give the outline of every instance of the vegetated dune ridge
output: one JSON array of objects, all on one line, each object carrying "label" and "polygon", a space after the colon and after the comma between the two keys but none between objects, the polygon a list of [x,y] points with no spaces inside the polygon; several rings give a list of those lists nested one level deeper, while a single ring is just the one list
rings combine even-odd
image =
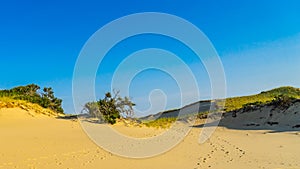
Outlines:
[{"label": "vegetated dune ridge", "polygon": [[[266,103],[271,101],[276,97],[281,95],[284,96],[289,97],[296,98],[300,99],[300,89],[288,86],[283,86],[285,87],[279,87],[268,91],[264,91],[258,94],[246,96],[227,98],[221,101],[225,101],[224,107],[224,111],[228,112],[242,108],[246,104],[257,102]],[[177,117],[179,113],[184,116],[184,115],[193,114],[200,112],[206,112],[210,110],[210,108],[213,108],[217,106],[217,104],[215,100],[207,100],[203,101],[200,101],[190,104],[178,109],[175,109],[157,113],[158,114],[149,115],[145,117],[142,117],[139,119],[144,120],[150,120],[160,118],[164,118]]]},{"label": "vegetated dune ridge", "polygon": [[0,109],[15,108],[19,108],[28,112],[26,113],[32,116],[41,115],[45,115],[51,117],[64,116],[64,114],[55,112],[55,111],[45,108],[44,108],[37,104],[22,100],[18,100],[10,98],[4,97],[0,97]]},{"label": "vegetated dune ridge", "polygon": [[300,130],[300,99],[293,99],[286,102],[281,101],[280,103],[276,102],[272,102],[268,104],[258,105],[253,105],[247,106],[241,109],[229,112],[224,114],[224,117],[219,125],[229,128],[234,129],[261,129],[277,131],[296,131]]},{"label": "vegetated dune ridge", "polygon": [[[117,156],[105,151],[93,143],[83,131],[78,121],[61,119],[19,108],[0,108],[0,168],[7,169],[13,168],[28,169],[36,168],[39,169],[51,169],[55,168],[64,169],[93,169],[97,168],[106,169],[150,169],[154,168],[163,169],[189,169],[202,168],[206,169],[210,168],[217,169],[251,169],[255,168],[276,169],[280,168],[289,169],[300,169],[300,134],[296,127],[287,126],[295,130],[285,130],[286,132],[277,132],[283,126],[289,124],[296,125],[299,121],[298,111],[300,110],[300,105],[297,100],[289,108],[284,111],[278,107],[276,108],[269,106],[251,110],[237,112],[234,118],[231,113],[224,117],[216,131],[209,140],[202,144],[198,143],[199,136],[202,130],[203,121],[199,120],[196,125],[191,126],[191,131],[185,139],[178,145],[171,150],[161,155],[155,157],[144,159],[131,159]],[[121,122],[112,127],[122,133],[136,138],[156,136],[154,133],[164,132],[164,130],[144,127],[128,127]],[[278,124],[268,125],[268,121],[278,122]],[[130,149],[131,145],[125,145],[123,149]],[[270,119],[271,108],[274,114]],[[276,127],[276,131],[274,128],[266,128],[263,126]],[[260,127],[255,125],[260,123]]]}]

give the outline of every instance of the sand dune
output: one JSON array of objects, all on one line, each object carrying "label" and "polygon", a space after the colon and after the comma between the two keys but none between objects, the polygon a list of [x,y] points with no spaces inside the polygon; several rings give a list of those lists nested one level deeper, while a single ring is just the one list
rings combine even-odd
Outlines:
[{"label": "sand dune", "polygon": [[[298,131],[286,132],[277,132],[273,133],[263,129],[257,130],[244,130],[228,129],[225,127],[219,127],[210,139],[202,145],[198,143],[199,135],[202,129],[200,120],[198,127],[193,127],[190,133],[181,143],[171,150],[161,155],[155,157],[144,159],[130,159],[117,156],[103,150],[94,144],[82,130],[79,122],[72,120],[65,120],[41,115],[31,114],[24,110],[15,108],[13,109],[0,109],[0,168],[7,169],[14,168],[27,169],[51,169],[55,168],[64,169],[93,169],[97,168],[106,169],[150,169],[154,168],[163,169],[189,169],[202,168],[206,169],[210,168],[217,169],[251,169],[255,168],[276,169],[300,169],[300,135]],[[163,132],[163,130],[158,131],[152,128],[134,127],[127,127],[121,123],[113,127],[113,128],[122,133],[134,137],[147,137],[151,136],[156,132]]]},{"label": "sand dune", "polygon": [[274,104],[262,106],[253,107],[247,108],[251,110],[243,109],[229,113],[227,113],[219,125],[229,128],[236,129],[261,129],[277,131],[296,131],[300,130],[300,100],[296,100],[292,102],[287,106],[274,105]]}]

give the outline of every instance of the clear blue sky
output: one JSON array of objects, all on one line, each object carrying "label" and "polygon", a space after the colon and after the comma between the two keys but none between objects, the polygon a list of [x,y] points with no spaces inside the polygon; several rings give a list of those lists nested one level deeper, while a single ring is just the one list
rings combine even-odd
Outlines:
[{"label": "clear blue sky", "polygon": [[[0,44],[0,88],[10,88],[15,86],[36,83],[42,86],[52,86],[57,96],[64,100],[64,107],[67,113],[74,113],[72,102],[72,76],[75,63],[81,49],[90,36],[101,27],[113,20],[129,14],[141,12],[163,12],[179,16],[191,22],[204,32],[214,45],[222,60],[226,76],[228,96],[251,94],[276,87],[290,85],[300,88],[300,81],[299,77],[300,67],[300,1],[296,0],[282,1],[262,1],[258,0],[242,1],[187,0],[183,1],[171,0],[126,0],[94,1],[18,1],[13,0],[0,3],[0,35],[1,39]],[[202,66],[198,63],[194,63],[192,54],[182,46],[178,49],[175,43],[161,37],[146,35],[125,40],[110,52],[99,69],[99,72],[105,72],[97,77],[96,84],[99,97],[110,87],[110,81],[105,79],[123,58],[114,56],[127,55],[136,50],[151,47],[155,47],[176,52],[193,68],[197,69]],[[160,71],[150,70],[141,74],[135,78],[131,87],[131,97],[136,100],[140,109],[145,109],[149,106],[148,99],[149,92],[154,89],[160,88],[176,95],[177,88],[174,81]],[[203,98],[208,98],[209,92],[207,78],[201,67],[198,72],[203,78],[196,79],[203,85]],[[175,99],[168,104],[168,108],[177,107],[177,100]]]}]

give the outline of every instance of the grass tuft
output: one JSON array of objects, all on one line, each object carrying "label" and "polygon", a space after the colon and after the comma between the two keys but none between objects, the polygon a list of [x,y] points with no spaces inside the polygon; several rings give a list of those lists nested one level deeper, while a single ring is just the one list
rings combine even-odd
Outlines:
[{"label": "grass tuft", "polygon": [[174,117],[170,117],[168,118],[161,118],[154,120],[148,121],[144,121],[143,124],[148,127],[161,128],[167,128],[171,127],[171,125],[178,119]]}]

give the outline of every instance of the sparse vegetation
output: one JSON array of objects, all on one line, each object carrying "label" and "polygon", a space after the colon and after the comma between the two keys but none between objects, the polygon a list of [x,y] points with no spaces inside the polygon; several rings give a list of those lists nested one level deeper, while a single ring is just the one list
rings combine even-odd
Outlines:
[{"label": "sparse vegetation", "polygon": [[0,97],[0,108],[20,108],[27,111],[34,111],[35,113],[42,114],[49,116],[63,116],[64,114],[56,112],[50,109],[44,108],[39,105],[35,103],[31,103],[27,101],[23,100],[19,100],[13,99],[6,97]]},{"label": "sparse vegetation", "polygon": [[39,86],[35,84],[29,84],[31,85],[17,87],[7,90],[0,90],[0,98],[5,98],[13,100],[22,100],[30,103],[37,104],[42,107],[45,108],[51,109],[53,111],[57,113],[63,114],[64,112],[62,108],[62,100],[55,97],[52,88],[49,88],[45,87],[41,92]]},{"label": "sparse vegetation", "polygon": [[129,117],[133,116],[133,106],[135,106],[135,104],[127,97],[122,98],[119,94],[119,92],[114,92],[114,96],[113,97],[109,91],[108,93],[106,93],[104,98],[96,102],[89,102],[85,104],[83,111],[85,111],[93,117],[111,124],[115,124],[116,123],[116,119],[118,119],[122,116],[125,117]]},{"label": "sparse vegetation", "polygon": [[273,105],[277,108],[281,109],[282,110],[288,109],[293,103],[296,99],[295,97],[283,95],[278,95],[280,96],[276,96],[269,104]]},{"label": "sparse vegetation", "polygon": [[[255,108],[256,107],[262,106],[266,104],[275,104],[279,106],[283,106],[285,107],[290,104],[292,100],[296,99],[300,99],[300,89],[291,87],[279,87],[281,88],[276,88],[272,90],[262,92],[259,94],[247,96],[238,97],[234,97],[225,99],[225,113],[228,112],[237,110],[242,109],[247,110],[251,110]],[[170,126],[176,119],[177,118],[171,117],[169,118],[159,118],[155,120],[151,121],[143,122],[147,125],[145,126],[154,127],[160,127],[165,128]],[[209,112],[205,111],[206,112],[199,112],[197,116],[197,118],[202,119],[206,119]],[[165,113],[170,111],[170,110],[163,112]],[[219,104],[223,104],[221,101]]]},{"label": "sparse vegetation", "polygon": [[199,119],[206,119],[209,113],[209,111],[204,111],[206,112],[199,112],[196,117]]},{"label": "sparse vegetation", "polygon": [[300,89],[291,87],[281,87],[268,91],[262,92],[259,94],[248,96],[239,97],[227,98],[225,104],[225,111],[227,112],[243,108],[245,106],[254,105],[265,104],[270,102],[274,100],[274,98],[281,96],[281,97],[300,98]]},{"label": "sparse vegetation", "polygon": [[148,127],[163,128],[168,128],[178,119],[174,117],[169,117],[167,118],[160,118],[155,120],[149,121],[144,121],[143,124]]}]

